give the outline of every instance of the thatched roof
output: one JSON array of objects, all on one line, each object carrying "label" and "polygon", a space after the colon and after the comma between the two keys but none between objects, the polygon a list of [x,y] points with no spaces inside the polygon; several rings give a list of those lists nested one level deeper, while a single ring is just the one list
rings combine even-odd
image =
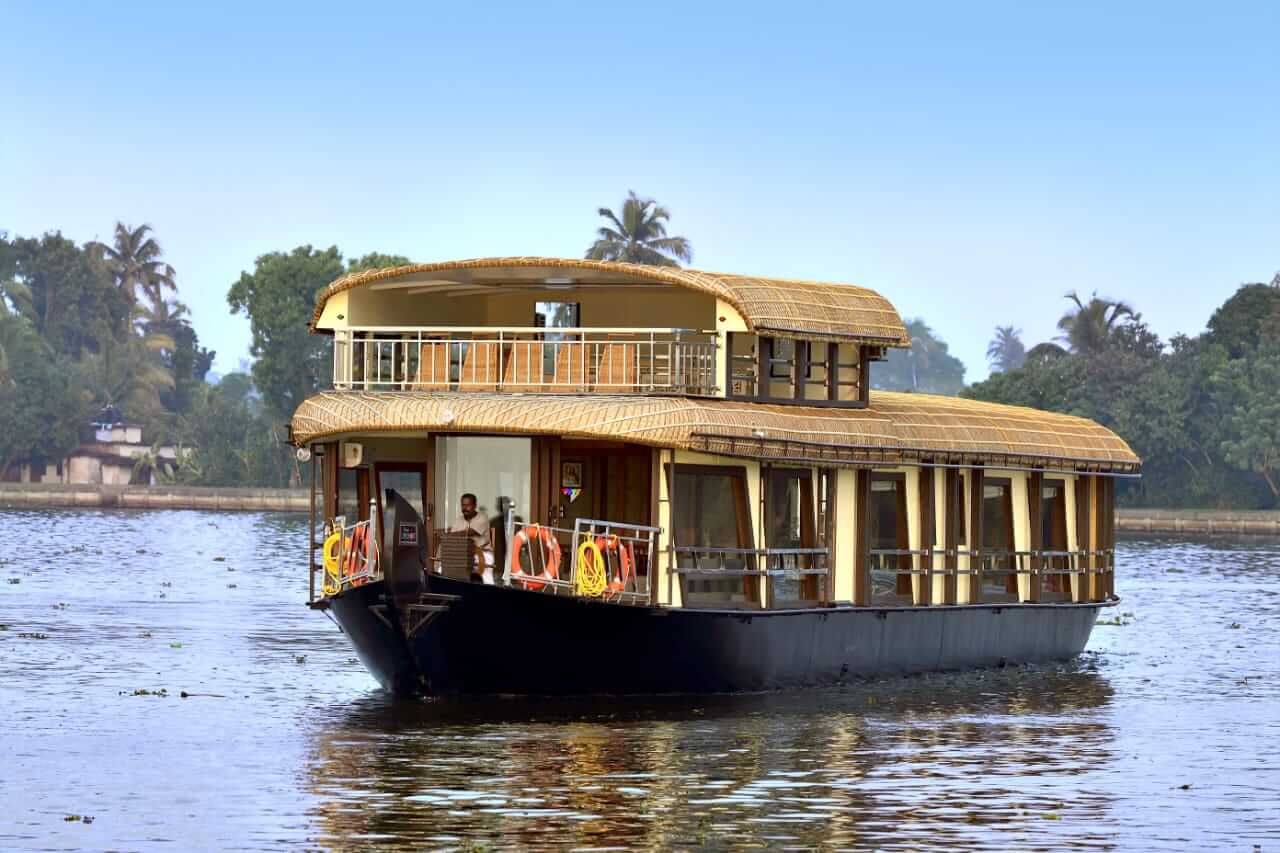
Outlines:
[{"label": "thatched roof", "polygon": [[376,269],[350,274],[331,283],[318,297],[313,316],[313,325],[319,321],[325,303],[333,294],[378,282],[448,279],[463,282],[501,284],[568,276],[578,282],[624,285],[641,282],[658,282],[699,291],[721,298],[736,309],[752,330],[775,335],[838,340],[852,339],[893,346],[910,346],[910,338],[899,315],[891,303],[873,290],[853,285],[763,278],[667,267],[572,259],[520,257],[465,260]]},{"label": "thatched roof", "polygon": [[747,457],[845,464],[930,462],[1037,467],[1053,470],[1137,473],[1141,462],[1123,440],[1095,422],[1077,417],[956,398],[873,391],[868,409],[818,409],[706,399],[588,395],[564,396],[499,393],[323,392],[304,401],[292,419],[293,439],[299,444],[343,434],[406,431],[442,431],[541,435],[605,439]]}]

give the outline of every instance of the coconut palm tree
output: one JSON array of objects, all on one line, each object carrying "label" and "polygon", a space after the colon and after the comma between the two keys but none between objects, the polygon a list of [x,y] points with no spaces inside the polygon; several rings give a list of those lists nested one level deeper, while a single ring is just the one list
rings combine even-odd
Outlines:
[{"label": "coconut palm tree", "polygon": [[1083,302],[1076,291],[1066,293],[1064,297],[1074,302],[1075,308],[1064,314],[1057,324],[1062,333],[1058,338],[1066,343],[1071,351],[1078,354],[1096,354],[1104,350],[1109,345],[1118,324],[1124,321],[1137,321],[1141,317],[1127,303],[1100,298],[1094,292],[1088,303]]},{"label": "coconut palm tree", "polygon": [[632,190],[623,204],[620,217],[608,208],[599,208],[597,213],[611,223],[598,229],[598,238],[586,252],[585,257],[592,260],[622,261],[646,265],[678,267],[680,261],[687,263],[692,259],[691,245],[685,237],[667,237],[666,226],[670,213],[651,199],[640,199]]},{"label": "coconut palm tree", "polygon": [[990,341],[986,353],[988,360],[994,371],[1003,372],[1021,367],[1026,357],[1026,350],[1020,338],[1021,330],[1011,326],[997,326],[995,330],[995,337]]},{"label": "coconut palm tree", "polygon": [[99,352],[86,354],[82,362],[87,384],[99,404],[117,406],[131,418],[136,420],[159,415],[164,409],[160,399],[160,392],[174,389],[173,373],[160,362],[160,352],[174,350],[175,344],[170,335],[153,333],[142,337],[130,337],[123,341],[108,337]]},{"label": "coconut palm tree", "polygon": [[115,228],[113,245],[109,246],[101,243],[90,244],[92,248],[99,250],[111,269],[118,287],[132,305],[137,303],[139,290],[155,305],[163,300],[163,289],[176,290],[175,273],[173,267],[160,260],[162,253],[160,245],[150,234],[152,230],[149,224],[130,227],[118,222]]}]

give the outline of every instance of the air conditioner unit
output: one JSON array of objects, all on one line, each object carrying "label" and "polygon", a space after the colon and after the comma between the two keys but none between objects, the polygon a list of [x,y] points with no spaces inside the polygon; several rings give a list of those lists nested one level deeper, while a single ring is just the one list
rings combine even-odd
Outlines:
[{"label": "air conditioner unit", "polygon": [[349,468],[357,467],[361,464],[363,456],[363,448],[362,444],[353,442],[343,442],[341,448],[342,466]]}]

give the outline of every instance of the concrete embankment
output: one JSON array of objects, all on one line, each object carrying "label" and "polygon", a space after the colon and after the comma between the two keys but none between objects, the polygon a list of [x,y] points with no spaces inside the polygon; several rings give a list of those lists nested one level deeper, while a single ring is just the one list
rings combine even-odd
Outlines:
[{"label": "concrete embankment", "polygon": [[0,508],[37,507],[64,507],[150,509],[182,509],[305,512],[310,508],[306,490],[258,488],[227,488],[176,486],[127,486],[0,483]]},{"label": "concrete embankment", "polygon": [[1280,536],[1280,511],[1252,510],[1169,510],[1134,508],[1122,508],[1117,510],[1116,526],[1118,531],[1133,532],[1208,534],[1236,534]]}]

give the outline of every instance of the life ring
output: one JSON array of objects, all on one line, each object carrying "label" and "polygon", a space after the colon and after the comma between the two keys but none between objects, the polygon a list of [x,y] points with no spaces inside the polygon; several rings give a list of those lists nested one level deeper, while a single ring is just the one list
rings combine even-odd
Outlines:
[{"label": "life ring", "polygon": [[342,538],[341,531],[335,531],[328,536],[324,542],[322,551],[323,557],[324,574],[322,582],[322,590],[325,596],[333,596],[339,593],[341,589],[341,581],[339,561]]},{"label": "life ring", "polygon": [[[343,567],[343,578],[352,578],[366,569],[369,561],[367,528],[363,526],[357,526],[352,536],[344,542],[346,552]],[[351,585],[361,585],[367,578],[361,577],[351,581]]]},{"label": "life ring", "polygon": [[[561,558],[560,547],[553,530],[534,523],[519,530],[512,539],[510,569],[510,578],[512,582],[521,586],[525,589],[535,591],[543,589],[549,581],[558,579]],[[530,550],[530,569],[534,568],[533,549],[534,542],[541,547],[543,570],[534,576],[523,571],[520,562],[520,554],[528,546]]]},{"label": "life ring", "polygon": [[610,593],[621,593],[625,588],[627,583],[634,576],[634,559],[631,544],[623,541],[616,535],[601,536],[596,538],[594,543],[609,564],[608,555],[616,552],[619,571],[617,575],[609,578],[607,588]]}]

